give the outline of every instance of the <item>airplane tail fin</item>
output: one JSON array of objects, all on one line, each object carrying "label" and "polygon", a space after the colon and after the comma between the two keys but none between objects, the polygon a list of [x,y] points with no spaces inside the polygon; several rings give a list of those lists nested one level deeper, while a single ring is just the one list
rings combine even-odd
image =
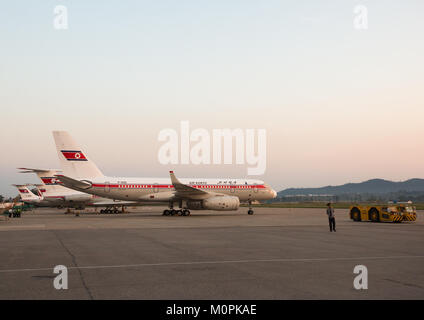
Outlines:
[{"label": "airplane tail fin", "polygon": [[76,179],[91,178],[103,176],[102,172],[98,168],[93,161],[90,160],[82,150],[80,146],[73,139],[68,132],[64,131],[53,131],[53,136],[55,141],[59,159],[63,170],[64,175],[69,176]]},{"label": "airplane tail fin", "polygon": [[36,184],[38,185],[34,185],[36,190],[37,190],[38,197],[39,196],[42,200],[44,197],[44,195],[47,191],[44,184]]},{"label": "airplane tail fin", "polygon": [[44,169],[22,168],[17,168],[22,171],[19,173],[35,173],[41,181],[42,185],[36,185],[37,189],[42,192],[43,196],[49,196],[53,195],[57,193],[71,192],[71,190],[63,187],[61,182],[54,176],[63,171],[56,169]]},{"label": "airplane tail fin", "polygon": [[20,196],[23,201],[39,201],[42,199],[41,197],[36,195],[31,191],[29,189],[27,186],[28,185],[14,185],[18,190]]}]

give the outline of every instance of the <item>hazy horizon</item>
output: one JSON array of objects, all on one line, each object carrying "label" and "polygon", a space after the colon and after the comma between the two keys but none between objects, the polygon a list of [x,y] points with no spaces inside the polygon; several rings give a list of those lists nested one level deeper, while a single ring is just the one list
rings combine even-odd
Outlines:
[{"label": "hazy horizon", "polygon": [[[420,1],[296,1],[270,0],[266,2],[249,1],[132,1],[118,2],[70,0],[48,0],[41,2],[25,1],[2,3],[0,9],[2,48],[0,67],[0,100],[2,124],[0,128],[0,194],[10,196],[18,194],[10,184],[38,182],[34,174],[18,174],[17,167],[60,168],[51,131],[67,130],[105,174],[111,176],[147,176],[168,177],[168,170],[174,169],[178,177],[246,177],[247,165],[163,165],[158,162],[158,150],[162,144],[156,137],[165,128],[179,129],[180,121],[188,120],[192,129],[267,129],[267,167],[264,175],[249,177],[263,180],[278,191],[291,187],[317,187],[363,181],[376,178],[398,181],[424,177],[424,63],[423,21],[424,2]],[[68,8],[69,30],[53,29],[54,7],[62,4]],[[353,27],[354,7],[359,4],[368,7],[368,30],[357,30]]]}]

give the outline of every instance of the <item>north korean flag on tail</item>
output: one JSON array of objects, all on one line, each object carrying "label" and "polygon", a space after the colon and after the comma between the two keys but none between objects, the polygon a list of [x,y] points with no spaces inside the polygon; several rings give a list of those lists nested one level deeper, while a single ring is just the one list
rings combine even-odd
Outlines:
[{"label": "north korean flag on tail", "polygon": [[62,153],[66,159],[66,160],[71,161],[87,161],[86,157],[85,156],[81,151],[65,150],[61,150]]},{"label": "north korean flag on tail", "polygon": [[55,177],[41,177],[40,179],[42,180],[45,185],[52,185],[61,184],[61,182]]}]

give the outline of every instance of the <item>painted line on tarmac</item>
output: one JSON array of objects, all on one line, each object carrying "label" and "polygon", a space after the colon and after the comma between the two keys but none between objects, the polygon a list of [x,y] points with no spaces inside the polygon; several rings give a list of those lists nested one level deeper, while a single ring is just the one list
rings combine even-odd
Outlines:
[{"label": "painted line on tarmac", "polygon": [[[424,258],[424,256],[378,256],[376,257],[356,257],[334,258],[304,258],[282,259],[262,259],[240,260],[228,260],[206,261],[171,262],[159,263],[128,264],[124,265],[110,265],[88,266],[82,266],[68,267],[67,270],[78,269],[82,270],[85,269],[96,269],[119,268],[131,268],[144,267],[167,266],[192,265],[215,264],[229,264],[246,263],[293,262],[317,262],[340,261],[363,260],[373,260],[396,259],[417,259]],[[26,272],[43,271],[52,271],[53,267],[49,268],[37,268],[15,269],[10,269],[0,270],[0,273]]]},{"label": "painted line on tarmac", "polygon": [[41,227],[42,229],[46,228],[46,225],[44,224],[32,224],[28,225],[10,225],[0,226],[0,231],[5,231],[12,230],[16,231],[17,230],[22,230],[35,229],[39,230]]}]

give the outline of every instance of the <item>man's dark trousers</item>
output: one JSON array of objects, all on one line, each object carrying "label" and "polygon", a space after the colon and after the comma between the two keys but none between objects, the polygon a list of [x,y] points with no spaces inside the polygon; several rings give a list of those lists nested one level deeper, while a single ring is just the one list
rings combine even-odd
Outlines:
[{"label": "man's dark trousers", "polygon": [[329,220],[330,233],[332,231],[336,231],[335,228],[336,224],[335,223],[335,219],[334,217],[330,217]]}]

